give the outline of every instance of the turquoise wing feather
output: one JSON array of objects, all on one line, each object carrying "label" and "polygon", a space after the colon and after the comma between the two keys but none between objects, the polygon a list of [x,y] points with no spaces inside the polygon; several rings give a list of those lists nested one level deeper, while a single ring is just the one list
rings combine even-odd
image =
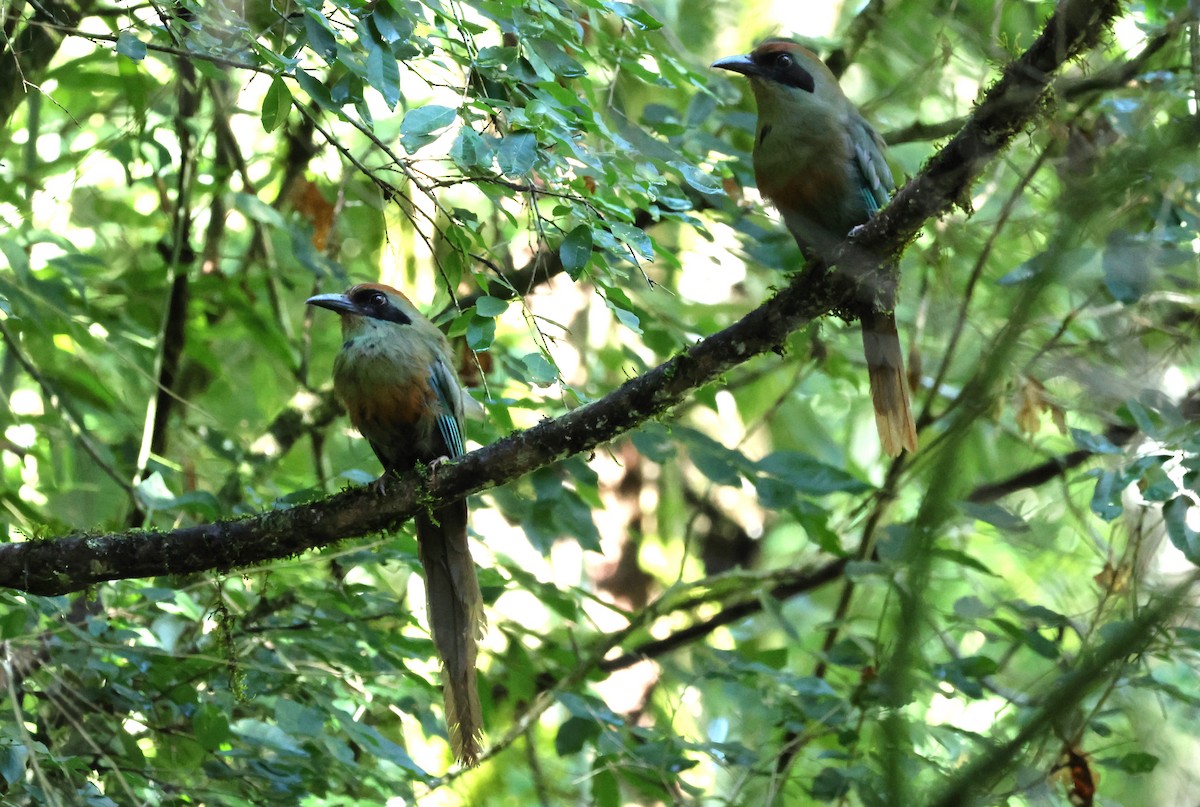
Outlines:
[{"label": "turquoise wing feather", "polygon": [[438,401],[440,411],[437,418],[438,431],[451,458],[465,454],[465,443],[462,432],[463,392],[453,372],[443,360],[438,358],[431,369],[430,382]]},{"label": "turquoise wing feather", "polygon": [[894,185],[893,177],[883,155],[885,146],[882,140],[872,127],[862,118],[855,115],[850,122],[851,135],[860,182],[859,190],[866,208],[872,215],[887,203]]}]

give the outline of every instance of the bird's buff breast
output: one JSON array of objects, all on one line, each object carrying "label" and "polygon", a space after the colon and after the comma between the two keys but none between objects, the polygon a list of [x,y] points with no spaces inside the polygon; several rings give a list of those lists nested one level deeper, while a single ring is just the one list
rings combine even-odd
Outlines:
[{"label": "bird's buff breast", "polygon": [[847,216],[844,203],[851,195],[849,163],[850,157],[846,144],[840,140],[827,138],[819,142],[805,136],[807,129],[784,129],[773,127],[769,132],[759,134],[762,140],[755,149],[753,159],[756,180],[761,194],[783,212],[801,215],[821,227],[842,235],[858,221],[854,221],[842,226]]},{"label": "bird's buff breast", "polygon": [[360,338],[348,340],[335,362],[334,371],[335,392],[346,408],[353,426],[371,441],[391,442],[398,428],[412,428],[420,424],[431,424],[436,414],[436,396],[428,382],[428,363],[421,367],[414,357],[383,347],[374,340]]}]

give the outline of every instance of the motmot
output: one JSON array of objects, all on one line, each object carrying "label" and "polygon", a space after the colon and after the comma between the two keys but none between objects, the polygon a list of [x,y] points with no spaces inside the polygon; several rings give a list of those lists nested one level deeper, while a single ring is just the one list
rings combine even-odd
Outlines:
[{"label": "motmot", "polygon": [[[778,209],[788,229],[804,252],[829,261],[835,249],[853,229],[863,224],[886,203],[895,184],[883,155],[884,142],[843,93],[834,75],[812,52],[791,40],[774,38],[762,42],[749,54],[722,58],[712,66],[747,76],[757,104],[758,116],[752,157],[756,182],[762,195]],[[880,309],[872,299],[858,311],[877,428],[884,451],[890,456],[916,450],[917,438],[894,311]]]},{"label": "motmot", "polygon": [[[306,303],[339,313],[344,341],[333,366],[334,392],[349,414],[350,422],[368,441],[386,473],[405,474],[464,454],[463,421],[465,395],[456,373],[449,343],[443,333],[420,313],[404,294],[384,284],[361,283],[340,294],[321,294],[309,298]],[[482,719],[476,680],[477,640],[484,630],[482,597],[467,539],[467,504],[464,498],[415,516],[420,561],[424,570],[431,634],[442,665],[445,712],[452,749],[459,762],[470,767],[479,759]]]}]

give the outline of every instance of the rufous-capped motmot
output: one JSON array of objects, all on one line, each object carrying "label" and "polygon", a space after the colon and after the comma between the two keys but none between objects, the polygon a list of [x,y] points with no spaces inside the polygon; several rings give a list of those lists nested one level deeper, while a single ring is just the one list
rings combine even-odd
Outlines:
[{"label": "rufous-capped motmot", "polygon": [[[883,154],[884,142],[842,92],[834,75],[812,52],[791,40],[775,38],[764,41],[748,54],[719,59],[712,66],[747,76],[756,100],[758,115],[752,165],[759,190],[779,211],[789,231],[805,253],[828,259],[851,230],[867,221],[887,201],[894,184]],[[891,456],[916,449],[917,439],[900,341],[893,311],[879,309],[873,300],[862,305],[859,315],[876,423],[884,451]]]},{"label": "rufous-capped motmot", "polygon": [[[333,366],[334,392],[347,410],[352,425],[367,439],[386,472],[407,474],[421,464],[428,466],[464,454],[463,419],[465,396],[454,369],[453,355],[445,336],[400,292],[383,284],[366,283],[353,286],[343,294],[322,294],[308,298],[307,303],[337,312],[341,316],[343,344]],[[467,766],[477,763],[482,735],[482,718],[476,680],[477,641],[483,630],[482,598],[467,538],[467,506],[465,498],[415,516],[420,561],[424,569],[431,634],[442,663],[445,710],[452,750],[459,761]]]}]

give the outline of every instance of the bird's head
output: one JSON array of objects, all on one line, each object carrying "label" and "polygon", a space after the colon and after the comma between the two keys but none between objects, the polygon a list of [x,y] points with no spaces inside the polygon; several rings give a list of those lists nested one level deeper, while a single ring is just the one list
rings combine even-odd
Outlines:
[{"label": "bird's head", "polygon": [[364,283],[353,286],[341,294],[320,294],[307,299],[307,304],[335,311],[342,317],[343,333],[351,333],[371,326],[396,327],[408,326],[425,319],[406,296],[390,286],[374,283]]},{"label": "bird's head", "polygon": [[836,117],[841,114],[846,101],[835,77],[814,53],[792,40],[773,38],[764,41],[748,54],[722,58],[713,63],[713,67],[739,73],[748,78],[756,98],[760,119],[782,123],[829,116]]}]

